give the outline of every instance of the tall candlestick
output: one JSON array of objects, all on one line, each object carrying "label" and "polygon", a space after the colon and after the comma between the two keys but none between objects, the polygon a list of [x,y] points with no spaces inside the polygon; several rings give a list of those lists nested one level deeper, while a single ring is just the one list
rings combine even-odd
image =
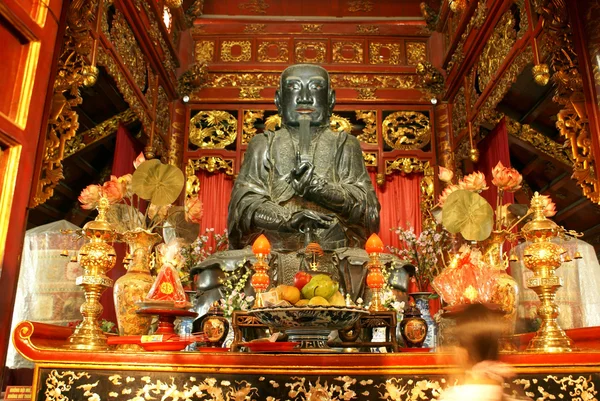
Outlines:
[{"label": "tall candlestick", "polygon": [[369,238],[365,246],[365,249],[369,255],[370,259],[367,267],[369,271],[366,278],[367,285],[372,291],[372,297],[369,310],[374,312],[385,311],[386,309],[381,302],[381,293],[384,283],[384,279],[382,271],[382,265],[379,258],[380,253],[384,251],[384,245],[380,238],[374,232]]},{"label": "tall candlestick", "polygon": [[271,248],[269,241],[264,235],[260,235],[255,241],[252,248],[257,260],[253,267],[255,271],[251,279],[251,284],[255,291],[255,297],[254,308],[265,307],[261,295],[268,287],[270,283],[270,279],[267,273],[269,267],[266,260]]}]

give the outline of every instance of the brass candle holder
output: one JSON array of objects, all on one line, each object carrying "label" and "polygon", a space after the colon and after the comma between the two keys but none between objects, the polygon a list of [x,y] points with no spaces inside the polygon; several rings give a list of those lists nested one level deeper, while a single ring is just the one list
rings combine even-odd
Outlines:
[{"label": "brass candle holder", "polygon": [[379,258],[380,253],[383,252],[383,243],[379,237],[375,234],[372,234],[366,242],[365,249],[369,255],[370,260],[367,266],[368,272],[366,279],[367,286],[371,289],[372,293],[371,303],[370,301],[369,311],[374,312],[386,311],[387,310],[383,305],[381,301],[381,294],[384,283],[384,279],[381,262]]},{"label": "brass candle holder", "polygon": [[524,250],[524,265],[535,274],[528,279],[526,285],[536,292],[541,301],[538,313],[542,321],[540,327],[528,345],[527,351],[542,353],[557,353],[570,352],[572,348],[572,342],[558,324],[559,308],[555,302],[556,291],[563,285],[563,279],[555,275],[555,270],[561,266],[562,262],[561,255],[566,252],[563,247],[550,241],[554,238],[562,234],[564,229],[545,217],[543,200],[536,191],[531,203],[531,211],[534,218],[523,227],[522,234],[530,244]]},{"label": "brass candle holder", "polygon": [[82,286],[85,292],[85,301],[80,308],[83,319],[69,338],[67,347],[73,349],[95,351],[108,349],[107,338],[99,326],[99,321],[103,308],[99,301],[101,296],[105,289],[113,285],[113,280],[107,277],[106,273],[113,268],[116,262],[116,253],[114,249],[109,243],[114,241],[116,237],[116,232],[106,220],[106,212],[109,206],[108,198],[102,197],[99,202],[97,219],[87,223],[83,228],[83,234],[90,241],[81,247],[78,253],[78,260],[85,273],[76,279],[76,284]]},{"label": "brass candle holder", "polygon": [[254,263],[253,268],[256,272],[252,275],[251,284],[255,291],[255,300],[253,308],[260,308],[264,307],[264,302],[261,294],[265,292],[270,283],[270,279],[267,273],[269,267],[266,261],[267,256],[270,252],[270,243],[264,235],[260,235],[254,243],[252,249],[257,259],[256,263]]}]

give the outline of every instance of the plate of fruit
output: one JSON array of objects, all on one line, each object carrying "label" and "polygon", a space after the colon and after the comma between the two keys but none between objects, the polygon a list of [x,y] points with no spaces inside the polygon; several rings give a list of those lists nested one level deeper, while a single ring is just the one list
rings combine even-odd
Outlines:
[{"label": "plate of fruit", "polygon": [[309,275],[310,279],[304,276],[301,283],[295,279],[295,286],[281,285],[265,294],[265,308],[256,308],[251,311],[261,323],[280,330],[293,329],[309,329],[332,330],[341,329],[351,326],[364,314],[368,314],[367,310],[351,304],[347,305],[344,297],[339,290],[339,284],[328,275],[324,274],[317,274],[313,276],[306,272],[300,272],[296,275],[296,279],[301,275]]}]

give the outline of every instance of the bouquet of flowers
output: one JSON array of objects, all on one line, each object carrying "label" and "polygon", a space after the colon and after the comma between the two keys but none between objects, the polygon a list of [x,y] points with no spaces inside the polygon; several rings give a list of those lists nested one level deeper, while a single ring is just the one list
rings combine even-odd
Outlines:
[{"label": "bouquet of flowers", "polygon": [[[131,230],[139,229],[151,231],[164,223],[171,212],[172,203],[176,201],[184,186],[184,176],[182,171],[175,166],[163,164],[157,159],[146,160],[141,152],[134,162],[135,172],[118,177],[111,174],[110,180],[100,185],[88,185],[81,193],[78,199],[81,204],[82,209],[90,210],[97,207],[102,197],[106,197],[111,205],[106,216],[119,233]],[[187,198],[184,210],[186,221],[199,222],[202,216],[202,205],[197,195]]]},{"label": "bouquet of flowers", "polygon": [[[479,194],[488,188],[485,175],[480,172],[475,172],[466,176],[456,184],[451,183],[453,176],[452,172],[440,166],[439,177],[441,181],[449,183],[440,196],[438,202],[442,209],[442,223],[445,229],[454,234],[459,233],[467,240],[474,241],[482,241],[488,238],[493,231],[500,231],[509,232],[526,217],[517,220],[509,211],[509,204],[502,204],[503,192],[514,192],[521,188],[522,176],[515,169],[503,166],[500,161],[492,170],[492,183],[498,188],[495,211],[489,203]],[[555,206],[549,196],[543,196],[546,217],[552,217],[556,212]]]},{"label": "bouquet of flowers", "polygon": [[190,244],[181,248],[180,252],[184,262],[180,271],[180,276],[184,285],[188,284],[190,279],[189,276],[190,270],[204,260],[213,253],[222,251],[228,249],[229,245],[228,233],[226,228],[222,234],[216,233],[214,228],[207,228],[204,233],[200,235]]},{"label": "bouquet of flowers", "polygon": [[424,230],[417,236],[412,227],[408,229],[399,228],[393,229],[400,239],[400,248],[389,247],[390,251],[401,259],[406,261],[415,267],[415,280],[420,291],[426,291],[429,283],[440,273],[441,269],[440,265],[443,258],[443,253],[450,248],[450,239],[444,230],[439,232],[433,228],[428,228]]},{"label": "bouquet of flowers", "polygon": [[247,296],[244,291],[245,286],[252,273],[251,269],[244,268],[245,261],[242,261],[239,267],[234,272],[226,273],[226,278],[223,284],[223,297],[220,301],[225,317],[231,317],[234,311],[239,310],[247,311],[252,307],[254,300],[254,296]]}]

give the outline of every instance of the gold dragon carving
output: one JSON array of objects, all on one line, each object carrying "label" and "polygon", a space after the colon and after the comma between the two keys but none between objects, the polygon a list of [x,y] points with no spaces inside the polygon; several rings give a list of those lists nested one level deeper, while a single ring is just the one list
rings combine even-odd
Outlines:
[{"label": "gold dragon carving", "polygon": [[407,150],[421,149],[430,143],[431,135],[431,130],[429,118],[424,113],[413,111],[398,111],[391,114],[385,118],[382,124],[382,135],[385,142],[394,149]]},{"label": "gold dragon carving", "polygon": [[573,42],[573,35],[566,3],[560,0],[538,0],[535,5],[537,11],[544,20],[544,27],[551,55],[551,66],[553,73],[553,78],[557,86],[557,90],[553,100],[564,108],[558,113],[557,128],[565,139],[572,152],[574,161],[572,176],[582,188],[583,194],[595,203],[600,203],[600,195],[593,151],[591,133],[585,103],[585,97],[583,91],[583,82],[577,57]]},{"label": "gold dragon carving", "polygon": [[189,128],[189,141],[196,146],[202,149],[223,149],[235,141],[237,134],[237,119],[228,112],[220,110],[212,110],[208,111],[199,111],[195,116],[191,118]]},{"label": "gold dragon carving", "polygon": [[63,45],[58,63],[57,74],[54,84],[52,101],[45,140],[41,168],[34,194],[30,203],[31,208],[44,203],[54,194],[54,189],[60,180],[64,178],[62,162],[64,158],[65,146],[66,142],[74,137],[79,126],[78,116],[74,109],[83,102],[79,89],[83,86],[92,86],[96,83],[98,76],[98,68],[87,61],[97,45],[91,34],[94,21],[101,16],[97,0],[82,0],[71,3],[67,13]]}]

